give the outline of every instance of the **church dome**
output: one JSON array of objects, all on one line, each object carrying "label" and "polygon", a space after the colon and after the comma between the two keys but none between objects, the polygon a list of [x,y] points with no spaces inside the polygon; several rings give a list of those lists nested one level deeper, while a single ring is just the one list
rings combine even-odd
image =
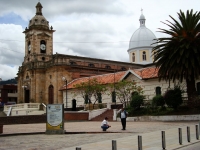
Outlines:
[{"label": "church dome", "polygon": [[129,43],[129,49],[138,48],[136,47],[156,46],[154,45],[150,45],[156,41],[153,40],[157,38],[156,37],[153,33],[152,31],[147,28],[146,28],[145,24],[145,20],[146,20],[144,15],[142,13],[139,20],[140,22],[140,28],[135,31],[132,36]]},{"label": "church dome", "polygon": [[36,6],[36,14],[29,22],[29,29],[36,28],[45,29],[49,29],[49,23],[46,19],[42,14],[42,8],[43,8],[40,2],[38,2],[38,4]]}]

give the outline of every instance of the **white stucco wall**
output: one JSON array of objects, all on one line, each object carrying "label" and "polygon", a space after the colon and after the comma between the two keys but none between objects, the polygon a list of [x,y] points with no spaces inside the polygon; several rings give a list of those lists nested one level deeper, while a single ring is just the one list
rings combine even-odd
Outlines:
[{"label": "white stucco wall", "polygon": [[[138,84],[137,85],[142,87],[144,92],[143,95],[145,95],[146,99],[147,100],[151,100],[156,94],[156,87],[161,87],[161,92],[163,95],[169,86],[169,82],[163,81],[158,82],[158,78],[145,80],[142,80],[137,77],[133,74],[131,74],[125,79],[130,81],[134,81]],[[80,96],[82,95],[78,95],[74,96],[75,89],[68,89],[67,96],[67,98],[68,102],[67,107],[72,107],[72,99],[76,99],[77,105],[78,106],[84,106],[84,101],[83,97]],[[108,103],[112,104],[112,100],[111,95],[104,94],[103,96],[102,94],[102,103]],[[184,82],[181,84],[184,88],[185,94],[184,92],[183,97],[187,97],[186,88],[186,83]],[[64,108],[66,105],[66,91],[63,91],[63,98]],[[173,84],[171,80],[170,85],[171,88],[175,87],[174,86],[174,82]],[[92,103],[94,103],[95,99],[93,96],[91,99]],[[119,99],[116,99],[116,103],[120,103]],[[200,82],[200,79],[195,82]],[[98,103],[97,101],[96,104]]]}]

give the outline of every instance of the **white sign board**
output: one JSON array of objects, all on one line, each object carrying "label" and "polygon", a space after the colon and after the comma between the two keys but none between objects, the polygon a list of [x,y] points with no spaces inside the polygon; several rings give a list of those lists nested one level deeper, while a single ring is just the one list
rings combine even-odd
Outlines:
[{"label": "white sign board", "polygon": [[52,104],[47,105],[47,123],[51,126],[57,126],[61,124],[62,124],[63,118],[63,113],[62,104]]}]

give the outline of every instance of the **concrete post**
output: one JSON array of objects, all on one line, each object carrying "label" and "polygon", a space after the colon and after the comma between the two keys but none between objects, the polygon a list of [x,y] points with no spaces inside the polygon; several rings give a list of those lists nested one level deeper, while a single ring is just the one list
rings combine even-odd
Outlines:
[{"label": "concrete post", "polygon": [[187,126],[187,141],[190,142],[190,128],[191,127]]},{"label": "concrete post", "polygon": [[138,136],[138,150],[142,150],[142,136]]},{"label": "concrete post", "polygon": [[112,140],[112,150],[117,150],[117,145],[116,140]]},{"label": "concrete post", "polygon": [[182,145],[182,128],[179,128],[178,132],[179,130],[179,144]]},{"label": "concrete post", "polygon": [[199,130],[197,129],[199,129],[198,125],[194,126],[196,127],[196,139],[199,140]]},{"label": "concrete post", "polygon": [[115,109],[113,109],[113,120],[116,120],[117,122],[117,110]]},{"label": "concrete post", "polygon": [[165,132],[166,131],[161,131],[162,135],[162,148],[165,149],[166,147]]}]

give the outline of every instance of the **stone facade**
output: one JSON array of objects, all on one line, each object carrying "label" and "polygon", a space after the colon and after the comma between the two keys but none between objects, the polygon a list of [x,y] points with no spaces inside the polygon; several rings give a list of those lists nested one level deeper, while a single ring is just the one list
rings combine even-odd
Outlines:
[{"label": "stone facade", "polygon": [[29,23],[29,27],[25,29],[24,33],[25,35],[25,55],[24,60],[18,71],[18,103],[23,102],[27,103],[31,102],[51,104],[56,103],[63,103],[63,97],[62,92],[58,90],[66,83],[62,81],[62,77],[66,78],[68,82],[72,81],[73,79],[100,74],[111,73],[116,72],[121,70],[125,70],[145,67],[145,65],[132,64],[132,63],[90,58],[60,54],[53,54],[53,33],[56,31],[52,29],[54,28],[48,26],[48,22],[42,14],[42,6],[39,1],[36,7],[36,15],[31,19]]}]

